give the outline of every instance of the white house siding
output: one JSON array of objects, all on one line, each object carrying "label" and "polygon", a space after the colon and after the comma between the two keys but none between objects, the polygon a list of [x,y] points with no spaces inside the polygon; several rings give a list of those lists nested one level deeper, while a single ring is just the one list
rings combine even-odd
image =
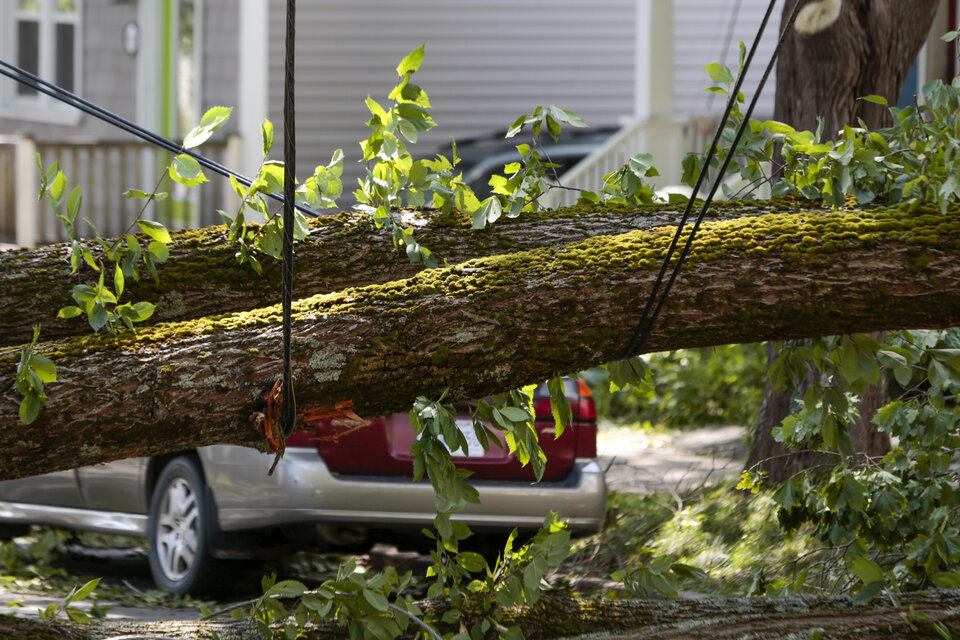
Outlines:
[{"label": "white house siding", "polygon": [[[201,39],[203,50],[201,76],[201,113],[213,106],[223,106],[236,107],[239,102],[237,76],[243,71],[239,68],[238,53],[239,13],[236,0],[203,0],[204,15],[202,22],[202,35]],[[233,117],[227,124],[224,132],[237,132],[237,118]]]},{"label": "white house siding", "polygon": [[[429,156],[452,137],[463,138],[505,129],[515,117],[539,104],[556,104],[581,114],[592,126],[613,125],[633,111],[635,0],[456,0],[406,0],[397,3],[378,0],[329,0],[297,3],[297,123],[298,173],[303,175],[319,162],[327,162],[333,150],[341,146],[347,155],[346,187],[352,190],[360,173],[358,140],[366,137],[365,121],[370,117],[363,102],[368,93],[383,104],[396,79],[395,67],[403,55],[425,42],[427,55],[415,81],[429,93],[438,127],[420,139],[413,152]],[[270,0],[269,116],[277,128],[277,145],[282,137],[284,1]]]},{"label": "white house siding", "polygon": [[[674,105],[678,115],[693,115],[722,112],[724,105],[723,96],[703,92],[712,83],[703,66],[718,61],[727,65],[736,73],[739,53],[738,41],[742,41],[750,48],[768,4],[768,0],[675,0],[675,38],[674,42],[675,70]],[[779,31],[783,0],[779,0],[770,20],[744,85],[744,92],[748,101],[753,97],[755,88],[775,47]],[[757,106],[755,117],[766,118],[772,116],[775,85],[775,78],[772,74]]]}]

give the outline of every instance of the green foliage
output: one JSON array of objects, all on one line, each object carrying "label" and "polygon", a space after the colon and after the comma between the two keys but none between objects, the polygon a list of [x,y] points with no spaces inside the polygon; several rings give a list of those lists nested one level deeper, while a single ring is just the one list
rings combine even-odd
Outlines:
[{"label": "green foliage", "polygon": [[23,397],[19,407],[19,416],[21,421],[26,424],[32,423],[47,400],[44,390],[44,383],[56,382],[57,378],[57,372],[55,364],[47,357],[36,353],[36,346],[41,328],[37,324],[34,328],[32,342],[22,349],[20,361],[18,365],[15,386],[17,390]]},{"label": "green foliage", "polygon": [[[923,203],[938,203],[943,211],[960,196],[960,119],[957,112],[960,105],[960,80],[958,76],[950,85],[934,79],[923,87],[923,103],[905,108],[889,108],[894,126],[870,132],[864,123],[844,127],[836,140],[824,139],[823,123],[816,132],[796,130],[784,122],[751,120],[736,150],[729,149],[744,118],[740,106],[745,101],[742,93],[736,97],[731,115],[722,132],[721,144],[708,169],[717,170],[728,155],[734,154],[727,172],[737,175],[745,186],[739,189],[726,182],[722,183],[723,195],[729,198],[749,197],[763,183],[772,183],[772,195],[796,195],[840,208],[851,198],[860,206],[907,203],[911,208]],[[725,67],[714,62],[706,68],[716,85],[707,90],[727,96],[735,76]],[[689,153],[684,160],[683,181],[692,187],[705,167],[705,156]],[[886,99],[871,94],[860,99],[886,106]],[[774,183],[770,169],[775,163],[782,171],[782,177]],[[773,157],[779,144],[781,157]],[[741,73],[744,48],[741,42]]]},{"label": "green foliage", "polygon": [[841,557],[832,556],[821,549],[807,527],[791,533],[784,532],[778,525],[776,517],[778,507],[771,490],[762,490],[755,494],[735,492],[730,484],[682,496],[612,492],[608,499],[607,522],[602,532],[574,544],[578,570],[609,571],[612,578],[624,583],[627,595],[644,597],[654,593],[671,596],[682,586],[705,594],[748,595],[802,593],[829,593],[837,591],[848,577]]},{"label": "green foliage", "polygon": [[362,160],[367,163],[366,177],[360,181],[359,188],[354,194],[357,201],[355,208],[371,215],[377,227],[390,226],[395,247],[403,248],[411,262],[421,263],[430,268],[438,266],[437,259],[430,250],[416,242],[412,227],[405,227],[392,211],[403,206],[420,207],[429,202],[446,213],[455,206],[468,213],[480,206],[471,189],[461,182],[462,174],[455,169],[459,162],[454,144],[452,161],[439,154],[434,160],[413,160],[406,146],[416,142],[420,133],[432,129],[436,124],[428,112],[431,105],[426,92],[410,80],[423,61],[424,49],[423,45],[406,56],[397,67],[399,82],[387,97],[394,102],[387,109],[369,96],[365,102],[372,118],[366,123],[370,131],[369,137],[361,142]]},{"label": "green foliage", "polygon": [[[302,628],[309,622],[333,621],[347,630],[352,640],[382,640],[395,638],[407,632],[411,622],[423,613],[409,596],[402,595],[411,582],[412,575],[409,571],[401,577],[392,566],[368,578],[358,571],[356,562],[351,559],[339,568],[336,578],[324,581],[318,588],[311,590],[296,580],[276,581],[276,575],[264,577],[262,584],[264,593],[251,609],[252,621],[263,638],[273,638],[272,624],[283,624],[284,633],[287,638],[298,637]],[[295,600],[295,605],[289,610],[280,600]]]},{"label": "green foliage", "polygon": [[[156,266],[168,260],[171,236],[163,224],[143,217],[149,204],[166,198],[166,194],[158,191],[163,178],[150,194],[135,188],[123,193],[124,198],[144,200],[144,204],[133,221],[120,237],[112,241],[103,238],[90,220],[85,220],[94,233],[94,242],[90,244],[76,237],[77,220],[82,204],[82,190],[78,186],[69,191],[69,181],[56,161],[45,169],[39,153],[36,158],[41,183],[38,199],[46,198],[52,210],[60,221],[71,244],[70,257],[71,273],[76,274],[84,264],[98,274],[97,285],[76,284],[70,293],[76,304],[61,307],[57,317],[67,320],[85,315],[90,326],[95,332],[104,329],[112,333],[123,329],[135,331],[135,324],[151,318],[155,309],[153,303],[122,301],[127,279],[139,281],[141,263],[158,283],[159,277]],[[35,353],[39,330],[37,326],[31,344],[23,348],[16,382],[17,390],[24,396],[20,406],[20,419],[28,424],[34,421],[46,400],[42,384],[56,381],[56,368],[50,360]],[[206,112],[199,125],[185,137],[184,149],[197,147],[226,123],[232,109],[214,107]],[[173,179],[189,187],[206,181],[198,162],[187,154],[180,154],[172,160],[166,171]],[[133,232],[136,227],[141,233],[140,237]],[[106,278],[112,269],[112,277]]]},{"label": "green foliage", "polygon": [[613,204],[642,205],[652,204],[654,200],[654,188],[645,178],[658,176],[659,172],[653,165],[653,158],[651,154],[639,153],[628,160],[626,164],[618,170],[604,176],[604,184],[600,194],[584,193],[580,196],[579,203],[604,202]]},{"label": "green foliage", "polygon": [[519,144],[516,148],[521,157],[519,162],[511,162],[504,166],[505,175],[494,175],[488,180],[494,195],[482,202],[479,208],[473,212],[473,227],[478,229],[496,221],[502,214],[511,219],[517,217],[524,211],[533,211],[539,208],[538,199],[554,187],[548,177],[556,177],[555,170],[559,165],[551,162],[540,141],[540,136],[544,126],[555,143],[559,140],[563,124],[575,127],[587,127],[586,122],[574,113],[550,104],[546,107],[537,105],[531,113],[521,115],[509,128],[505,137],[510,138],[522,132],[527,125],[531,126],[533,144]]},{"label": "green foliage", "polygon": [[[268,119],[261,126],[263,159],[256,175],[250,186],[246,187],[231,176],[231,185],[241,201],[237,212],[232,216],[221,210],[219,213],[228,227],[227,241],[236,245],[237,251],[236,255],[240,264],[249,264],[258,274],[262,273],[261,256],[279,259],[282,253],[283,221],[278,208],[271,212],[267,203],[267,194],[284,192],[284,166],[282,162],[267,160],[273,144],[274,126]],[[294,190],[297,202],[316,210],[336,208],[336,198],[342,194],[343,152],[337,148],[328,164],[317,166],[311,176]],[[293,236],[295,241],[306,239],[307,231],[306,219],[303,213],[295,209]],[[264,224],[251,223],[247,218],[261,218],[265,220]]]},{"label": "green foliage", "polygon": [[46,608],[38,610],[40,618],[54,618],[61,613],[67,616],[70,621],[78,623],[84,623],[92,621],[90,615],[83,611],[71,605],[76,602],[86,599],[97,587],[101,578],[96,578],[79,587],[74,587],[61,602],[54,602],[49,604]]},{"label": "green foliage", "polygon": [[752,424],[760,408],[765,381],[766,357],[763,345],[750,344],[681,350],[653,354],[637,359],[639,368],[636,381],[628,387],[621,377],[624,365],[615,363],[586,372],[584,376],[593,391],[599,415],[608,419],[648,422],[673,428],[708,426],[723,424]]},{"label": "green foliage", "polygon": [[[904,331],[891,334],[883,344],[863,335],[817,339],[808,347],[786,348],[771,370],[774,382],[784,384],[811,371],[814,382],[797,412],[788,417],[775,435],[786,443],[826,452],[830,464],[803,471],[789,480],[777,494],[780,521],[788,531],[807,523],[826,544],[844,548],[853,571],[863,579],[862,598],[880,589],[874,583],[896,589],[960,585],[960,524],[954,516],[960,505],[954,457],[960,450],[960,413],[955,398],[960,386],[960,329],[941,331]],[[894,445],[882,459],[865,458],[854,450],[847,425],[858,415],[855,394],[887,373],[895,378],[902,394],[879,411],[874,420],[880,430],[889,434]],[[867,576],[865,568],[876,566],[882,577],[875,571]]]}]

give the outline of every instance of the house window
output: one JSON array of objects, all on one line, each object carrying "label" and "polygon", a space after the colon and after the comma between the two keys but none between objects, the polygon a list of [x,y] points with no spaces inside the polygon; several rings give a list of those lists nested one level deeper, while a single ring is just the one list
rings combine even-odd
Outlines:
[{"label": "house window", "polygon": [[[37,75],[71,92],[79,91],[80,23],[80,0],[1,0],[6,6],[6,11],[0,12],[0,16],[6,24],[3,40],[9,44],[0,47],[3,56],[25,70]],[[13,88],[2,93],[4,111],[12,115],[35,116],[43,120],[44,114],[62,112],[66,107],[57,103],[51,98],[26,85],[18,84]]]}]

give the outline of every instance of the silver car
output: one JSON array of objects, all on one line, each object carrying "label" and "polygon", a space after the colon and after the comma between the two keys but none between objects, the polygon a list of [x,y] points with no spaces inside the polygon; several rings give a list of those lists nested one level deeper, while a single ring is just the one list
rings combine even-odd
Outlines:
[{"label": "silver car", "polygon": [[[413,482],[410,449],[414,436],[406,414],[396,414],[356,424],[348,420],[321,419],[289,437],[285,455],[272,476],[267,473],[274,457],[246,448],[221,444],[152,458],[138,458],[0,483],[0,537],[10,537],[32,523],[147,538],[151,574],[159,587],[181,594],[205,590],[218,573],[216,567],[232,559],[249,558],[264,548],[286,543],[315,544],[354,550],[379,540],[405,546],[426,540],[417,532],[434,521],[434,494],[428,482]],[[597,531],[604,517],[606,489],[603,473],[597,463],[595,409],[587,387],[582,381],[566,380],[566,391],[575,415],[572,425],[557,439],[545,387],[536,391],[537,426],[548,461],[543,483],[533,484],[532,474],[502,447],[483,453],[468,417],[457,421],[470,445],[468,456],[462,456],[457,465],[471,469],[482,504],[469,506],[456,516],[481,535],[536,529],[551,510],[562,514],[576,534]]]}]

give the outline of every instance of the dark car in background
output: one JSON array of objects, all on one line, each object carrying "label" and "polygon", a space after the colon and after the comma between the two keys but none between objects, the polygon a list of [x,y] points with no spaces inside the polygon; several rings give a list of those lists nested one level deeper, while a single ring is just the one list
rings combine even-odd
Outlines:
[{"label": "dark car in background", "polygon": [[[32,523],[147,538],[151,572],[158,586],[180,594],[204,589],[217,575],[216,566],[229,560],[254,557],[261,549],[282,545],[317,545],[355,550],[379,541],[408,547],[426,540],[418,532],[435,518],[433,491],[428,481],[414,482],[410,449],[414,436],[407,414],[396,414],[361,422],[332,418],[314,421],[288,439],[285,456],[272,475],[267,475],[274,456],[237,446],[218,445],[149,458],[137,458],[0,483],[0,536],[12,536]],[[576,534],[597,531],[604,516],[606,488],[603,472],[596,462],[596,411],[589,389],[582,381],[566,379],[564,388],[573,411],[573,421],[558,439],[545,384],[535,391],[536,428],[548,460],[542,483],[533,483],[533,472],[502,447],[483,453],[467,414],[456,421],[469,444],[469,455],[456,455],[458,465],[473,472],[471,480],[481,495],[481,505],[470,505],[456,516],[481,535],[536,530],[550,511],[558,511]]]},{"label": "dark car in background", "polygon": [[[520,161],[521,157],[516,148],[517,144],[532,144],[530,135],[525,133],[506,139],[504,131],[488,135],[457,141],[457,153],[461,160],[458,167],[463,173],[463,182],[472,188],[479,199],[483,200],[492,193],[488,180],[495,174],[504,174],[504,164]],[[613,135],[618,132],[618,128],[600,128],[583,129],[570,128],[563,131],[557,144],[544,131],[541,139],[541,147],[535,148],[540,152],[543,161],[560,165],[547,174],[554,180],[599,148]],[[448,147],[438,151],[449,158],[452,150]]]}]

